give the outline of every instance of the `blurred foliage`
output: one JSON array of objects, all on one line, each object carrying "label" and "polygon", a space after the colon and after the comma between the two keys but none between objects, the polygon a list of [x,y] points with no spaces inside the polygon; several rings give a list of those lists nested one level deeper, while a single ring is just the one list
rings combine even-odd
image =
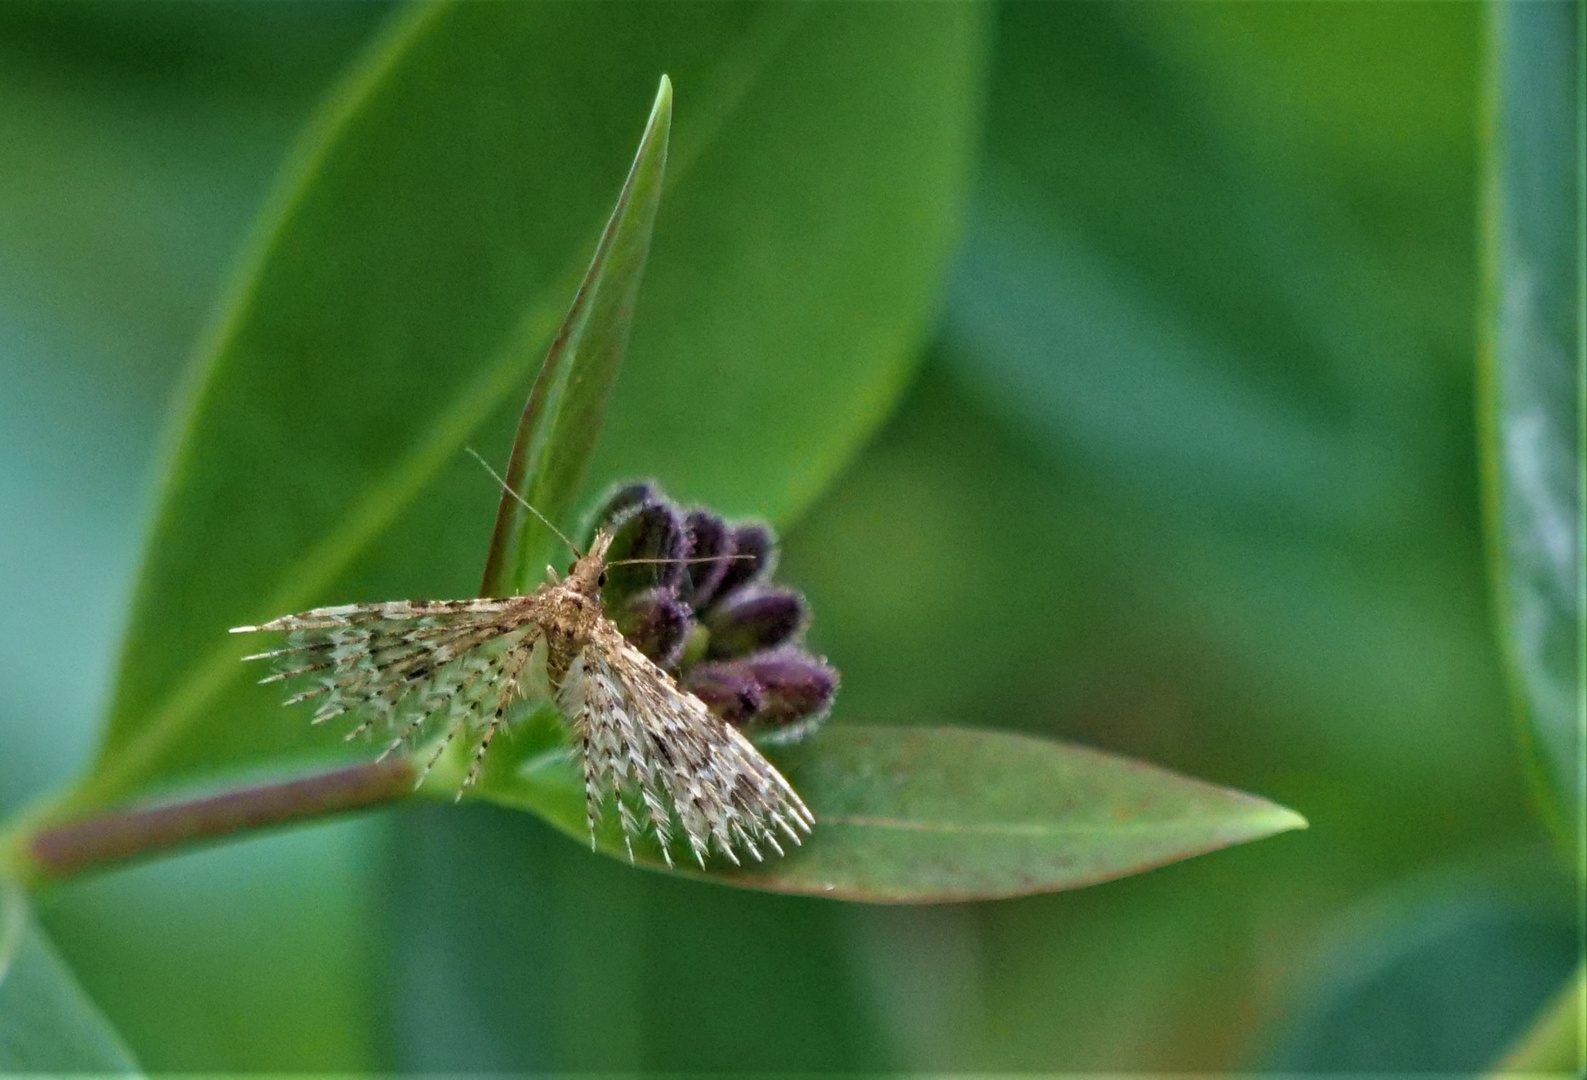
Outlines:
[{"label": "blurred foliage", "polygon": [[1583,1053],[1582,1040],[1583,1026],[1582,1017],[1587,1008],[1587,966],[1579,966],[1538,1014],[1528,1028],[1490,1068],[1490,1075],[1507,1075],[1548,1073],[1569,1075],[1574,1070],[1578,1075],[1582,1070]]},{"label": "blurred foliage", "polygon": [[0,885],[0,1067],[7,1075],[63,1073],[127,1073],[137,1070],[136,1062],[109,1023],[80,988],[34,920],[21,889]]},{"label": "blurred foliage", "polygon": [[[758,431],[705,431],[697,470],[662,479],[729,512],[813,505],[789,536],[781,576],[808,590],[816,644],[845,672],[840,721],[975,724],[1062,736],[1261,793],[1307,813],[1310,832],[1081,892],[947,908],[868,909],[640,875],[583,851],[524,814],[428,807],[238,844],[65,887],[38,900],[61,953],[147,1069],[1208,1070],[1254,1064],[1336,1001],[1345,976],[1383,957],[1381,932],[1360,913],[1444,865],[1536,845],[1488,617],[1480,536],[1473,388],[1481,9],[1468,4],[1007,4],[997,7],[987,71],[964,53],[934,123],[958,140],[984,108],[982,154],[938,341],[895,415],[833,487],[821,488],[917,358],[913,345],[875,346],[877,397],[833,406],[843,437],[797,490],[763,492],[737,464]],[[85,760],[131,583],[160,414],[290,138],[384,14],[344,5],[22,7],[0,6],[0,142],[23,167],[0,172],[0,456],[0,685],[0,805],[13,809]],[[878,241],[942,246],[883,214],[894,172],[867,172],[864,140],[844,146],[868,199],[846,206],[804,172],[799,213],[850,212],[826,249],[743,276],[706,254],[665,263],[663,218],[623,391],[730,416],[725,378],[665,395],[640,358],[706,342],[764,364],[771,400],[830,358],[868,279],[826,277],[837,253]],[[563,206],[524,208],[522,222],[577,235],[609,200],[634,136],[634,110],[663,64],[690,96],[664,30],[560,40],[557,69],[575,72],[618,112],[590,128]],[[842,7],[812,9],[782,49],[827,75],[828,112],[800,120],[783,95],[718,164],[726,183],[786,140],[773,180],[851,109],[880,108],[887,94],[852,79],[919,63],[920,41],[862,36]],[[487,527],[488,498],[396,520],[380,559],[435,592],[471,592]],[[1440,1022],[1493,1031],[1514,1023],[1533,976],[1558,978],[1550,930],[1503,954],[1527,971],[1518,991],[1444,1000]],[[707,235],[726,245],[764,219],[798,236],[800,220],[678,195],[672,244]],[[634,470],[668,430],[617,411],[601,476]],[[673,6],[679,49],[714,56],[737,16]],[[1454,930],[1418,941],[1433,979],[1471,955]],[[431,483],[462,498],[488,490],[469,461],[450,461]],[[255,557],[245,539],[200,549],[221,582]],[[237,502],[314,479],[267,462]],[[770,304],[765,338],[713,338],[718,316],[752,326]],[[1546,880],[1504,901],[1529,912],[1559,896]],[[1455,911],[1482,891],[1457,881],[1435,891]],[[1355,1061],[1336,1037],[1312,1068]],[[351,571],[343,586],[365,596],[385,579]],[[506,445],[507,411],[475,443]],[[696,268],[723,293],[701,306]]]},{"label": "blurred foliage", "polygon": [[[1584,547],[1583,479],[1587,472],[1587,236],[1587,18],[1580,3],[1493,6],[1488,15],[1489,95],[1485,110],[1484,279],[1479,402],[1488,532],[1498,629],[1540,813],[1550,823],[1579,890],[1587,890],[1587,729],[1585,722],[1587,551]],[[1577,966],[1547,1007],[1493,1067],[1518,1074],[1587,1067],[1587,922],[1577,926]],[[1587,893],[1583,893],[1576,918],[1587,919]]]},{"label": "blurred foliage", "polygon": [[[1570,859],[1582,859],[1584,789],[1581,663],[1583,622],[1582,419],[1577,394],[1584,356],[1582,159],[1583,15],[1578,3],[1496,6],[1490,20],[1493,64],[1488,171],[1484,207],[1486,244],[1482,399],[1485,466],[1499,623],[1520,706],[1521,729],[1539,786],[1540,803]],[[1587,864],[1577,868],[1587,882]]]},{"label": "blurred foliage", "polygon": [[[131,568],[140,554],[155,442],[202,318],[214,304],[225,272],[306,111],[384,13],[376,7],[302,4],[228,10],[189,4],[35,6],[19,3],[0,7],[0,139],[9,167],[0,190],[0,341],[6,361],[7,393],[0,395],[5,558],[0,558],[0,585],[9,601],[0,668],[8,693],[0,724],[21,729],[0,760],[0,805],[9,809],[81,765],[109,670],[76,657],[108,655],[123,623]],[[61,716],[46,739],[27,737],[40,715]]]},{"label": "blurred foliage", "polygon": [[[307,112],[386,14],[382,8],[327,3],[220,7],[156,4],[0,5],[0,136],[8,163],[0,187],[0,337],[7,388],[0,398],[0,613],[0,806],[8,810],[68,780],[90,755],[149,514],[159,437],[187,357],[253,218]],[[354,822],[265,839],[134,870],[36,900],[58,948],[147,1068],[370,1067],[371,1033],[352,1018],[371,1015],[368,950],[360,945],[370,828]]]},{"label": "blurred foliage", "polygon": [[1324,947],[1308,975],[1309,986],[1279,1029],[1261,1066],[1270,1073],[1410,1073],[1477,1074],[1487,1070],[1547,1001],[1570,971],[1578,933],[1567,880],[1542,847],[1493,860],[1413,876],[1389,892],[1346,909],[1324,935]]}]

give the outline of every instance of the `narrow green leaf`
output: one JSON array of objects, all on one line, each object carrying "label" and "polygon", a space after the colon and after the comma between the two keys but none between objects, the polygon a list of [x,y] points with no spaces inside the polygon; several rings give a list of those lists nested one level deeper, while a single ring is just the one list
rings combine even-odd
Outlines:
[{"label": "narrow green leaf", "polygon": [[[801,848],[757,866],[711,865],[710,877],[745,887],[874,902],[938,902],[996,898],[1082,887],[1235,844],[1306,826],[1303,817],[1265,800],[1082,747],[1019,735],[954,728],[833,726],[808,741],[773,755],[818,818],[815,832]],[[493,801],[537,812],[573,837],[587,840],[581,779],[566,751],[554,750],[529,759],[514,774],[489,776],[483,794]],[[607,820],[597,842],[610,855],[627,858],[614,822]],[[647,866],[663,866],[658,852],[635,851]]]},{"label": "narrow green leaf", "polygon": [[568,517],[602,427],[611,390],[626,346],[662,191],[672,113],[672,86],[663,74],[649,120],[627,178],[582,284],[536,379],[515,437],[488,554],[481,596],[499,596],[528,592],[545,555],[561,540],[519,501],[520,497],[569,534],[574,526]]},{"label": "narrow green leaf", "polygon": [[[291,161],[211,337],[198,352],[191,398],[179,422],[126,635],[108,726],[91,771],[63,809],[77,812],[217,776],[369,755],[291,709],[239,659],[250,647],[226,628],[322,603],[474,595],[499,491],[464,448],[503,462],[526,394],[610,215],[613,185],[633,159],[640,109],[666,70],[684,93],[643,304],[583,494],[635,473],[658,476],[678,497],[784,520],[809,503],[877,426],[911,372],[953,242],[973,145],[985,15],[970,5],[643,5],[439,3],[409,6],[324,106]],[[578,415],[564,404],[558,430]]]},{"label": "narrow green leaf", "polygon": [[139,1068],[132,1055],[94,1003],[86,995],[33,918],[21,889],[0,883],[0,1075],[68,1073],[134,1074]]},{"label": "narrow green leaf", "polygon": [[1568,3],[1492,4],[1490,25],[1491,73],[1485,225],[1486,286],[1482,364],[1482,448],[1494,582],[1501,637],[1519,707],[1520,726],[1544,813],[1576,859],[1584,785],[1584,749],[1580,727],[1583,581],[1581,388],[1584,337],[1582,144],[1583,74],[1581,5]]}]

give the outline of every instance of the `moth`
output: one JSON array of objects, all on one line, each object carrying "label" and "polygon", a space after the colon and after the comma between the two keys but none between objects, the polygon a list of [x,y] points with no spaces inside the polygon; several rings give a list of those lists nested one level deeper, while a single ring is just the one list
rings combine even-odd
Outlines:
[{"label": "moth", "polygon": [[566,718],[583,764],[587,822],[594,847],[596,826],[607,797],[614,799],[631,860],[633,839],[652,829],[669,866],[674,823],[679,824],[696,861],[702,866],[713,848],[736,864],[740,850],[762,860],[762,846],[783,854],[780,838],[798,845],[815,824],[814,816],[793,788],[753,744],[629,642],[601,606],[611,533],[602,528],[562,580],[548,567],[548,580],[528,594],[499,599],[388,602],[325,607],[233,629],[232,633],[288,632],[288,645],[244,658],[281,664],[263,683],[309,677],[314,683],[287,699],[287,704],[317,700],[316,725],[350,712],[361,718],[348,739],[376,727],[396,734],[379,758],[392,754],[433,719],[445,731],[419,782],[461,731],[477,739],[463,788],[477,782],[486,752],[514,702],[533,693],[537,651],[552,694]]}]

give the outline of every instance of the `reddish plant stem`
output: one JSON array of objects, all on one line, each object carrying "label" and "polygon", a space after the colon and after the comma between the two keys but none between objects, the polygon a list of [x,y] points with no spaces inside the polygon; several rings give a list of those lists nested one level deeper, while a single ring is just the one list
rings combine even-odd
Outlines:
[{"label": "reddish plant stem", "polygon": [[116,810],[37,828],[24,842],[32,876],[44,880],[64,878],[89,869],[205,840],[397,800],[412,793],[416,774],[410,761],[394,759],[385,762],[361,764],[289,781],[243,788],[201,798],[144,808]]}]

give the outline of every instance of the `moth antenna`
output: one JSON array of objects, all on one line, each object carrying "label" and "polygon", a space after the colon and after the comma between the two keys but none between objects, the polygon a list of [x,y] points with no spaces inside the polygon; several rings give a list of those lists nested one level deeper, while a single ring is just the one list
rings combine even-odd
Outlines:
[{"label": "moth antenna", "polygon": [[671,559],[667,558],[636,558],[615,560],[604,563],[607,567],[637,564],[650,564],[669,563],[687,564],[706,563],[727,560],[753,559],[757,557],[752,554],[736,554],[728,556],[714,556]]},{"label": "moth antenna", "polygon": [[471,447],[465,447],[466,452],[473,456],[485,469],[490,476],[495,479],[502,489],[555,533],[578,558],[584,558],[584,553],[553,523],[506,482],[479,453]]}]

